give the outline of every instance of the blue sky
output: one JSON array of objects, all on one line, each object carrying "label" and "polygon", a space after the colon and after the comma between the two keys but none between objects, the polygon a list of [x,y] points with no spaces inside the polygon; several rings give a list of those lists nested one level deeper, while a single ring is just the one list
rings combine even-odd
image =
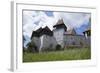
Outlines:
[{"label": "blue sky", "polygon": [[85,25],[87,24],[84,25],[84,23],[81,27],[77,28],[75,28],[75,29],[77,33],[77,34],[82,35],[83,35],[83,33],[86,29],[86,28],[90,26],[89,24]]},{"label": "blue sky", "polygon": [[53,11],[45,11],[45,14],[48,16],[54,16],[53,13]]},{"label": "blue sky", "polygon": [[89,19],[89,22],[85,23],[82,24],[79,28],[75,28],[75,29],[77,33],[77,34],[82,35],[83,35],[83,32],[89,27],[91,27],[91,21]]}]

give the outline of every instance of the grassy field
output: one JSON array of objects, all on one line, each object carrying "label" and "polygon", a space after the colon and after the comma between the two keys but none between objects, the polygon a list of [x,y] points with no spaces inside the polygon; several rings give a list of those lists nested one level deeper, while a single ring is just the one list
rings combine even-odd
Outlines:
[{"label": "grassy field", "polygon": [[74,48],[72,49],[68,49],[60,51],[52,51],[48,52],[34,53],[30,53],[24,52],[23,55],[23,62],[33,62],[46,61],[56,61],[69,60],[81,60],[90,59],[91,57],[91,50],[88,48]]}]

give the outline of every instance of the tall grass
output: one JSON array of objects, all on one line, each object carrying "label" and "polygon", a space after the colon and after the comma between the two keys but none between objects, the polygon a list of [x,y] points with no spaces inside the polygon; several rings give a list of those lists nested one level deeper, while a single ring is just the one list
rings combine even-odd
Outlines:
[{"label": "tall grass", "polygon": [[34,53],[30,53],[24,52],[23,55],[23,62],[33,62],[46,61],[56,61],[69,60],[79,60],[90,59],[91,57],[91,52],[90,48],[74,48],[72,49],[67,49],[60,51],[52,51],[48,52]]}]

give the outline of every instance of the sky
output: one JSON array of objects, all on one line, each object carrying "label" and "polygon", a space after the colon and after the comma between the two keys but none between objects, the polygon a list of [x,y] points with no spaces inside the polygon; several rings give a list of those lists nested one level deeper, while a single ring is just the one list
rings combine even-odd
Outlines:
[{"label": "sky", "polygon": [[60,12],[46,11],[32,11],[26,10],[28,11],[23,11],[23,35],[27,40],[24,42],[28,43],[30,40],[31,35],[33,31],[35,31],[41,27],[43,28],[47,26],[49,27],[51,31],[53,30],[53,26],[57,23],[58,20],[63,19],[63,21],[67,28],[67,30],[73,29],[73,28],[75,29],[77,34],[82,35],[84,34],[82,33],[89,25],[90,27],[90,23],[89,19],[91,18],[91,14],[89,13],[83,13],[75,12],[77,13],[73,12]]}]

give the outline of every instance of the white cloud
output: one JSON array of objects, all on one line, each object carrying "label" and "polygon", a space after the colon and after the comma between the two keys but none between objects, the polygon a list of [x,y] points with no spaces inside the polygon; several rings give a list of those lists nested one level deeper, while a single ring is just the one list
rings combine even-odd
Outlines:
[{"label": "white cloud", "polygon": [[62,16],[65,24],[70,28],[78,28],[84,24],[84,25],[88,23],[89,22],[90,14],[82,13],[62,13]]},{"label": "white cloud", "polygon": [[[60,14],[59,12],[55,12],[53,13],[54,17],[50,17],[45,14],[45,12],[41,11],[36,12],[38,11],[24,11],[23,14],[23,34],[28,36],[30,38],[33,31],[34,31],[41,27],[43,28],[47,26],[52,30],[53,30],[53,25],[56,24],[56,23],[60,17],[59,13]],[[34,23],[37,22],[38,22],[38,25]]]},{"label": "white cloud", "polygon": [[54,26],[57,22],[61,17],[60,18],[60,13],[58,12],[53,12],[54,17],[53,15],[53,17],[46,16],[45,19],[45,24],[44,22],[42,27],[43,29],[46,25],[47,26],[51,29],[49,30],[53,30],[53,24]]},{"label": "white cloud", "polygon": [[[73,13],[69,12],[71,13],[61,12],[53,12],[53,15],[55,16],[51,17],[47,16],[44,11],[24,11],[23,14],[23,26],[24,24],[23,28],[24,34],[30,37],[31,37],[31,36],[32,31],[34,31],[41,27],[44,28],[46,26],[48,26],[52,31],[53,29],[53,25],[55,25],[59,19],[63,18],[63,20],[66,25],[68,29],[75,28],[79,28],[82,24],[83,26],[83,22],[85,24],[89,22],[90,14],[82,13]],[[38,25],[34,23],[36,22],[40,23]]]}]

